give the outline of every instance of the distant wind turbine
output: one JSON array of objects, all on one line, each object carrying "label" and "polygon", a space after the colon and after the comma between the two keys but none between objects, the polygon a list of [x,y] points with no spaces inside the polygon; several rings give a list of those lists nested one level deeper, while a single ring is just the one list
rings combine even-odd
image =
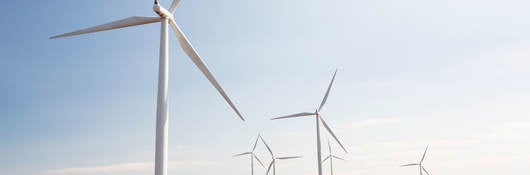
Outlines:
[{"label": "distant wind turbine", "polygon": [[186,37],[174,20],[173,14],[180,0],[173,0],[169,10],[167,10],[161,6],[157,0],[155,0],[153,8],[158,17],[141,17],[135,16],[80,30],[51,37],[50,39],[72,36],[109,30],[147,24],[161,22],[160,49],[158,81],[157,110],[156,115],[156,139],[155,162],[155,175],[167,175],[167,167],[168,120],[168,48],[168,24],[170,25],[175,33],[179,43],[183,50],[217,90],[240,118],[240,119],[244,121],[243,117],[225,92],[214,77]]},{"label": "distant wind turbine", "polygon": [[419,163],[406,164],[401,166],[401,167],[412,166],[418,166],[419,168],[420,175],[423,175],[423,171],[428,175],[430,175],[428,171],[424,168],[423,164],[424,158],[425,160],[427,149],[428,151],[429,146],[427,146]]},{"label": "distant wind turbine", "polygon": [[332,86],[337,72],[337,70],[334,71],[333,77],[328,87],[324,97],[318,109],[315,110],[315,112],[304,112],[281,117],[273,118],[271,120],[290,118],[293,118],[307,116],[315,116],[316,126],[317,148],[317,159],[318,171],[318,175],[322,175],[322,166],[321,149],[320,128],[320,121],[326,129],[333,137],[345,152],[348,153],[344,146],[342,144],[324,120],[320,112],[325,104],[329,95]]},{"label": "distant wind turbine", "polygon": [[246,152],[239,154],[234,155],[234,157],[236,157],[246,155],[250,155],[251,169],[251,175],[255,174],[254,173],[254,159],[255,159],[259,162],[262,167],[264,167],[264,165],[260,159],[256,156],[254,152],[256,148],[259,138],[260,140],[260,136],[258,133],[258,137],[256,139],[252,149],[250,152]]},{"label": "distant wind turbine", "polygon": [[303,157],[304,156],[295,156],[283,157],[279,157],[275,156],[273,152],[269,146],[261,136],[260,138],[265,145],[271,156],[271,161],[267,169],[266,175],[268,175],[272,167],[272,175],[276,175],[275,174],[276,161],[279,160],[295,159]]},{"label": "distant wind turbine", "polygon": [[329,140],[328,141],[328,145],[329,155],[325,158],[324,159],[322,163],[326,162],[326,160],[329,160],[330,164],[330,167],[331,175],[333,175],[333,161],[334,159],[338,159],[341,160],[346,161],[346,160],[337,156],[333,154],[331,148]]}]

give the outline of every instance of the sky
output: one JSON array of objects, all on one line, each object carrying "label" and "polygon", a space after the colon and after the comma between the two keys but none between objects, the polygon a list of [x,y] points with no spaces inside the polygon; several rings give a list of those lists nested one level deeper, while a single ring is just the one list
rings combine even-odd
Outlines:
[{"label": "sky", "polygon": [[[314,110],[320,103],[334,70],[339,69],[334,85],[322,114],[349,152],[344,154],[335,142],[331,141],[333,152],[348,161],[334,163],[335,174],[407,175],[418,173],[416,168],[398,166],[418,162],[425,147],[430,145],[424,165],[431,174],[482,175],[517,174],[530,171],[527,163],[530,159],[530,107],[530,69],[530,12],[527,8],[530,3],[517,0],[494,1],[490,0],[401,1],[383,0],[370,1],[354,0],[224,1],[182,0],[175,13],[175,19],[247,120],[242,122],[189,59],[182,52],[174,36],[170,36],[169,121],[169,174],[217,175],[250,174],[248,157],[231,157],[235,154],[248,151],[257,135],[261,133],[276,154],[281,156],[302,155],[303,158],[278,162],[277,175],[316,175],[316,144],[314,120],[307,118],[271,121],[273,117]],[[154,16],[151,1],[71,1],[61,0],[39,1],[22,0],[6,2],[0,7],[0,174],[25,175],[132,175],[153,174],[156,94],[159,36],[159,24],[153,24],[49,41],[51,36],[132,16]],[[258,144],[257,153],[265,162],[271,161],[263,144]],[[323,164],[324,173],[329,174],[329,164]],[[265,174],[265,169],[257,167],[256,174]],[[323,141],[328,139],[330,134],[322,132]],[[170,0],[162,0],[162,5],[169,6]]]}]

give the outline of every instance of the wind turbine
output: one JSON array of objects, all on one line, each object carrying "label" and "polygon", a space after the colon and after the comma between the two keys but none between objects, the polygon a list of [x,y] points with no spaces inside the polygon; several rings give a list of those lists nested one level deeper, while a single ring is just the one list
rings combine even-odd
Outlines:
[{"label": "wind turbine", "polygon": [[347,161],[344,159],[334,155],[332,152],[329,140],[328,141],[328,145],[329,155],[325,158],[324,159],[322,162],[323,163],[327,160],[329,159],[330,163],[330,165],[331,175],[333,175],[333,161],[334,159],[338,159],[340,160]]},{"label": "wind turbine", "polygon": [[266,143],[264,139],[260,136],[260,138],[265,145],[271,156],[271,162],[268,167],[267,170],[266,175],[268,175],[272,167],[272,174],[275,175],[275,170],[276,162],[277,160],[281,160],[294,159],[300,158],[303,156],[295,156],[283,157],[279,157],[275,156],[268,144]]},{"label": "wind turbine", "polygon": [[284,116],[270,119],[272,120],[290,118],[302,117],[307,116],[315,116],[316,126],[317,148],[317,157],[318,171],[318,175],[322,175],[322,168],[321,161],[322,163],[321,153],[321,149],[320,128],[320,121],[326,129],[333,137],[345,152],[348,153],[344,146],[342,144],[325,121],[322,116],[320,112],[325,104],[329,95],[330,91],[336,75],[337,71],[336,69],[333,75],[333,77],[328,87],[324,97],[320,105],[315,111],[316,112],[305,112]]},{"label": "wind turbine", "polygon": [[255,159],[259,162],[262,167],[264,167],[264,166],[261,160],[256,156],[254,152],[256,148],[258,141],[260,137],[259,133],[258,136],[255,141],[254,145],[251,151],[250,152],[246,152],[239,154],[234,155],[234,157],[236,157],[244,155],[250,155],[251,167],[251,175],[255,174],[254,173],[254,159]]},{"label": "wind turbine", "polygon": [[425,160],[426,153],[429,147],[430,146],[427,146],[419,163],[406,164],[401,166],[401,167],[412,166],[417,166],[419,167],[420,175],[424,174],[423,173],[423,171],[428,175],[430,175],[428,171],[424,168],[423,164],[424,158]]},{"label": "wind turbine", "polygon": [[51,37],[49,38],[52,39],[109,30],[134,26],[159,22],[161,23],[160,50],[158,80],[157,110],[156,115],[156,139],[155,162],[155,175],[167,175],[167,170],[168,114],[168,59],[168,24],[171,26],[182,48],[192,61],[200,70],[223,97],[230,106],[243,121],[245,121],[243,117],[209,70],[177,24],[174,20],[173,13],[181,0],[173,0],[169,10],[167,10],[159,4],[158,0],[155,0],[153,8],[158,17],[141,17],[135,16],[88,28]]}]

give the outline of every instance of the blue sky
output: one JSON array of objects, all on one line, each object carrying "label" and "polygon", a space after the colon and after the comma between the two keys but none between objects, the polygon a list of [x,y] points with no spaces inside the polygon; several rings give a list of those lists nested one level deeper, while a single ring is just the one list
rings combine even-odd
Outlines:
[{"label": "blue sky", "polygon": [[[217,78],[249,121],[242,123],[220,96],[182,52],[173,36],[170,41],[170,174],[248,174],[248,161],[243,158],[231,158],[233,154],[246,151],[257,134],[262,133],[277,153],[283,155],[304,155],[304,159],[280,162],[277,174],[315,174],[314,128],[312,119],[269,121],[270,117],[312,110],[319,104],[334,69],[339,69],[335,85],[323,113],[351,153],[340,155],[349,161],[336,163],[336,174],[391,174],[403,175],[417,173],[416,168],[397,168],[401,164],[417,161],[427,143],[432,146],[424,166],[434,174],[480,174],[484,175],[513,174],[528,171],[530,119],[530,90],[529,76],[530,38],[529,3],[516,0],[496,1],[491,0],[403,1],[302,0],[279,1],[229,1],[183,0],[175,12],[175,18]],[[151,1],[61,1],[12,1],[0,7],[0,174],[49,175],[75,174],[88,175],[130,175],[151,174],[154,155],[154,134],[159,25],[155,24],[49,41],[50,36],[131,16],[153,16]],[[260,144],[259,153],[266,158],[264,147]]]}]

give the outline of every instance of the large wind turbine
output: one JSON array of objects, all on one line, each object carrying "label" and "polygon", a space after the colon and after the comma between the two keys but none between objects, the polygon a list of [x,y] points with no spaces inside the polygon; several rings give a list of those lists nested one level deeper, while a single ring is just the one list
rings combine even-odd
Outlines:
[{"label": "large wind turbine", "polygon": [[329,155],[325,158],[324,159],[322,162],[323,163],[327,160],[329,160],[330,164],[330,167],[331,175],[333,175],[333,161],[334,159],[338,159],[341,160],[346,161],[346,160],[337,156],[333,154],[331,148],[329,140],[328,141],[328,145]]},{"label": "large wind turbine", "polygon": [[426,153],[429,147],[430,146],[427,146],[419,163],[406,164],[401,166],[401,167],[412,166],[418,166],[419,168],[420,175],[424,174],[423,173],[423,171],[428,175],[430,175],[428,171],[424,168],[423,164],[424,158],[425,160]]},{"label": "large wind turbine", "polygon": [[254,152],[256,148],[259,138],[260,140],[260,136],[258,133],[258,137],[256,139],[252,149],[250,152],[246,152],[234,155],[234,157],[236,157],[244,155],[250,155],[251,169],[251,175],[255,174],[254,173],[254,159],[255,159],[259,162],[262,167],[264,167],[264,166],[261,160],[256,156]]},{"label": "large wind turbine", "polygon": [[281,157],[275,156],[273,152],[269,146],[261,136],[260,138],[265,145],[271,156],[271,161],[267,169],[266,175],[268,175],[272,167],[272,175],[275,175],[275,170],[276,162],[277,160],[281,160],[294,159],[300,158],[303,156],[297,156]]},{"label": "large wind turbine", "polygon": [[172,28],[181,46],[185,53],[189,56],[192,61],[200,70],[223,97],[240,118],[244,121],[243,117],[214,77],[179,27],[173,17],[173,13],[181,0],[173,0],[170,9],[168,10],[159,5],[159,1],[155,0],[153,8],[158,17],[141,17],[135,16],[115,21],[101,25],[80,30],[51,37],[50,39],[65,37],[90,33],[134,26],[159,22],[161,23],[160,50],[158,80],[157,110],[156,117],[156,139],[155,162],[155,175],[167,175],[167,159],[168,127],[168,69],[168,23]]},{"label": "large wind turbine", "polygon": [[302,117],[307,116],[315,116],[316,126],[317,148],[317,159],[318,171],[318,175],[322,175],[322,168],[321,161],[322,163],[321,153],[321,149],[320,128],[320,121],[326,129],[333,137],[345,152],[347,153],[347,151],[328,125],[327,124],[323,118],[320,112],[326,102],[330,92],[333,83],[337,72],[337,70],[334,71],[333,77],[328,87],[324,97],[319,107],[314,111],[316,112],[304,112],[290,115],[281,117],[273,118],[271,120],[290,118]]}]

